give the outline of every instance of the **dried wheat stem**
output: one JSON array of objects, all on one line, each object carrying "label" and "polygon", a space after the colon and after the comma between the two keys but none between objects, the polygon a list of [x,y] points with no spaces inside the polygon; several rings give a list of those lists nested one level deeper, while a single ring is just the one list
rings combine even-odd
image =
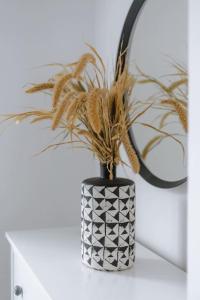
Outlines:
[{"label": "dried wheat stem", "polygon": [[49,115],[44,116],[46,115],[38,117],[37,117],[32,120],[31,123],[32,124],[34,124],[41,121],[46,120],[52,119],[52,117],[53,116]]},{"label": "dried wheat stem", "polygon": [[74,120],[76,112],[76,104],[77,104],[75,100],[71,100],[69,103],[69,104],[66,111],[66,117],[67,121],[71,121]]},{"label": "dried wheat stem", "polygon": [[54,130],[58,125],[64,113],[69,102],[69,99],[67,98],[65,98],[60,104],[55,114],[54,115],[52,122],[52,130]]},{"label": "dried wheat stem", "polygon": [[99,96],[96,89],[90,95],[87,100],[86,106],[87,112],[87,114],[88,120],[91,126],[95,133],[99,134],[101,130],[101,121],[99,117],[99,104],[100,106],[99,100]]},{"label": "dried wheat stem", "polygon": [[177,88],[181,85],[185,85],[184,84],[186,85],[188,83],[188,79],[186,78],[182,78],[184,79],[181,79],[172,83],[169,87],[168,89],[170,93],[171,92]]},{"label": "dried wheat stem", "polygon": [[66,82],[72,78],[72,76],[69,72],[69,74],[66,74],[61,77],[56,83],[54,87],[54,89],[52,99],[52,105],[54,108],[57,104],[59,100],[59,98]]},{"label": "dried wheat stem", "polygon": [[148,154],[151,150],[152,146],[154,146],[154,144],[163,138],[163,135],[160,135],[156,136],[150,140],[144,148],[142,152],[142,158],[145,160]]},{"label": "dried wheat stem", "polygon": [[179,117],[181,123],[185,131],[187,132],[188,125],[187,118],[187,113],[185,108],[180,102],[175,100],[176,99],[166,99],[168,100],[164,100],[160,103],[165,104],[167,104],[173,106],[177,113]]},{"label": "dried wheat stem", "polygon": [[95,65],[96,61],[95,57],[90,53],[87,53],[83,55],[82,56],[80,59],[74,72],[74,77],[76,77],[76,78],[80,76],[80,75],[84,69],[86,67],[87,63],[93,63],[91,64]]},{"label": "dried wheat stem", "polygon": [[33,93],[44,90],[49,89],[51,89],[55,86],[53,85],[55,84],[49,82],[45,83],[37,84],[32,87],[25,90],[25,92],[30,94]]},{"label": "dried wheat stem", "polygon": [[162,129],[164,127],[166,119],[171,115],[172,115],[176,112],[172,111],[168,111],[170,112],[165,113],[162,117],[160,121],[159,129]]},{"label": "dried wheat stem", "polygon": [[78,130],[78,134],[83,136],[87,139],[90,140],[91,139],[91,135],[90,134],[87,130],[81,129],[82,130]]},{"label": "dried wheat stem", "polygon": [[140,165],[138,157],[135,151],[130,142],[130,140],[128,135],[127,133],[123,135],[122,142],[124,146],[128,157],[131,165],[135,173],[139,173],[140,169]]}]

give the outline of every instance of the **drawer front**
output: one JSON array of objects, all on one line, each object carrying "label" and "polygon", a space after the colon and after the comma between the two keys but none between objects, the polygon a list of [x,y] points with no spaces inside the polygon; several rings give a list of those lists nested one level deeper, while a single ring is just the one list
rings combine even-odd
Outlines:
[{"label": "drawer front", "polygon": [[[41,285],[39,281],[37,279],[34,274],[19,255],[15,253],[12,253],[12,264],[11,268],[12,276],[12,280],[11,284],[12,286],[11,295],[11,299],[14,300],[22,300],[20,299],[27,300],[52,300],[48,295]],[[22,288],[23,294],[22,296],[20,288]],[[20,295],[15,295],[18,294]]]}]

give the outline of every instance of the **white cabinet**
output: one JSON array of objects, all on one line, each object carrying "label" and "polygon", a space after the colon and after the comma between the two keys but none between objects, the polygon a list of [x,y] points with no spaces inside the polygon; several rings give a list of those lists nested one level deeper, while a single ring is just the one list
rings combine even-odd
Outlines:
[{"label": "white cabinet", "polygon": [[12,258],[11,261],[12,261],[11,266],[12,277],[11,284],[12,285],[11,292],[12,293],[11,298],[13,300],[21,300],[19,299],[28,300],[50,300],[50,298],[47,294],[43,287],[41,285],[38,279],[24,260],[17,252],[12,250],[11,253]]},{"label": "white cabinet", "polygon": [[23,296],[15,296],[12,291],[12,300],[22,299],[25,300],[110,300],[168,300],[186,300],[186,274],[157,255],[136,242],[136,261],[133,268],[129,270],[118,272],[105,272],[92,270],[82,265],[80,258],[80,230],[76,228],[68,228],[52,229],[32,231],[11,232],[7,234],[7,238],[11,246],[12,260],[12,290],[17,286],[21,287],[23,291]]}]

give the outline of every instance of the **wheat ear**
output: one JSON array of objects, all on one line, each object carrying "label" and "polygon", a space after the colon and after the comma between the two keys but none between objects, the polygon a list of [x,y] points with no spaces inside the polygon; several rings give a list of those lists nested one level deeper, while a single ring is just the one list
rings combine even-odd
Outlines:
[{"label": "wheat ear", "polygon": [[53,85],[55,84],[49,82],[45,83],[37,84],[32,87],[25,90],[25,92],[30,94],[33,93],[44,90],[49,89],[51,89],[55,86]]},{"label": "wheat ear", "polygon": [[58,125],[63,115],[66,110],[67,106],[69,102],[69,98],[67,97],[68,98],[64,98],[64,99],[60,104],[55,114],[54,115],[52,122],[52,130],[54,130]]},{"label": "wheat ear", "polygon": [[62,76],[56,83],[54,87],[54,89],[52,99],[52,105],[54,108],[57,104],[59,100],[60,94],[61,96],[61,93],[66,82],[72,78],[72,75],[70,74],[66,74]]},{"label": "wheat ear", "polygon": [[144,148],[142,152],[142,158],[145,160],[148,154],[152,149],[152,145],[153,147],[155,143],[159,141],[163,138],[163,135],[159,135],[157,136],[156,136],[150,140]]},{"label": "wheat ear", "polygon": [[71,100],[69,103],[69,104],[66,111],[66,118],[68,122],[72,122],[73,123],[74,118],[75,120],[76,114],[76,110],[77,104],[76,100]]},{"label": "wheat ear", "polygon": [[188,79],[186,78],[182,78],[184,79],[181,79],[172,83],[168,88],[169,92],[171,92],[177,88],[181,85],[185,85],[184,84],[186,85],[188,83]]},{"label": "wheat ear", "polygon": [[173,106],[177,113],[179,117],[181,123],[185,131],[187,132],[188,127],[187,120],[187,115],[185,107],[180,102],[175,100],[176,99],[169,99],[161,101],[162,104],[167,104]]},{"label": "wheat ear", "polygon": [[129,159],[129,161],[135,173],[139,173],[140,169],[140,165],[138,157],[132,145],[131,145],[129,137],[127,133],[123,136],[122,141],[122,142],[125,148],[125,150]]},{"label": "wheat ear", "polygon": [[99,117],[99,98],[96,90],[91,93],[91,94],[88,98],[86,104],[87,114],[88,120],[92,128],[95,133],[99,134],[101,130],[101,121]]},{"label": "wheat ear", "polygon": [[83,136],[87,139],[90,140],[91,139],[91,135],[90,134],[87,130],[81,129],[82,130],[78,130],[78,134]]},{"label": "wheat ear", "polygon": [[74,72],[74,77],[76,77],[76,78],[80,76],[80,75],[84,69],[86,67],[87,63],[92,63],[94,66],[96,62],[95,56],[90,53],[87,53],[83,55],[82,56],[79,61]]}]

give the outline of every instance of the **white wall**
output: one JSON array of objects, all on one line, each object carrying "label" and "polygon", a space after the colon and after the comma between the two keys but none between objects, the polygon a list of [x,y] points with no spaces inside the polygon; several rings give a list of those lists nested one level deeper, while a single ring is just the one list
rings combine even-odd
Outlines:
[{"label": "white wall", "polygon": [[[9,299],[9,248],[4,236],[5,231],[44,227],[63,226],[74,223],[79,224],[80,214],[80,183],[82,179],[95,175],[94,163],[89,153],[79,150],[69,150],[65,148],[55,151],[50,151],[38,157],[32,156],[52,141],[53,135],[46,130],[45,125],[33,127],[27,124],[16,125],[12,126],[3,131],[4,126],[0,126],[0,172],[1,176],[0,185],[0,299],[5,300]],[[20,111],[32,106],[42,106],[49,102],[49,98],[42,95],[38,96],[29,96],[24,94],[23,87],[27,82],[38,82],[47,78],[54,69],[42,68],[34,70],[35,66],[53,62],[68,62],[77,58],[85,51],[84,42],[93,43],[94,28],[93,23],[93,0],[59,0],[55,1],[43,0],[28,1],[24,0],[1,0],[0,19],[0,79],[1,85],[0,108],[0,114]]]},{"label": "white wall", "polygon": [[190,80],[189,87],[190,104],[189,119],[190,128],[189,139],[189,180],[188,203],[188,300],[200,300],[199,272],[200,268],[200,219],[199,215],[200,211],[199,186],[200,185],[199,180],[200,160],[199,156],[200,150],[199,127],[200,129],[199,120],[200,103],[199,100],[199,81],[200,59],[199,52],[200,54],[200,2],[196,0],[190,0],[189,3],[189,76]]},{"label": "white wall", "polygon": [[[133,176],[135,175],[128,169],[124,172],[122,168],[119,172],[122,176],[128,176],[136,181],[137,193],[137,210],[136,214],[137,218],[136,227],[136,231],[137,239],[142,243],[175,264],[184,269],[186,268],[186,185],[174,189],[168,190],[159,189],[148,184],[142,178]],[[102,52],[104,57],[107,62],[113,62],[110,65],[111,70],[114,65],[121,30],[129,8],[132,3],[132,0],[102,0],[100,1],[96,1],[96,15],[95,19],[96,25],[96,46]]]}]

